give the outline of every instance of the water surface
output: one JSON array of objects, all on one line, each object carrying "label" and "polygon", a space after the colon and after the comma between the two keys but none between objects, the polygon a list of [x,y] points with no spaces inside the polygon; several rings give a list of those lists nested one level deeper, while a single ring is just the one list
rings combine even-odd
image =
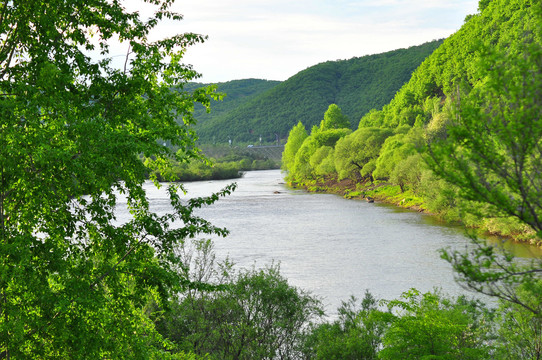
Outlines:
[{"label": "water surface", "polygon": [[[218,258],[230,257],[239,267],[261,267],[280,261],[281,271],[291,284],[312,292],[323,299],[329,313],[333,313],[339,305],[351,295],[362,298],[366,288],[379,298],[389,299],[399,297],[401,293],[413,287],[425,292],[437,287],[452,295],[467,293],[455,283],[451,266],[440,258],[439,249],[450,247],[455,248],[465,247],[468,241],[460,228],[441,224],[429,216],[387,205],[356,200],[347,200],[339,196],[327,194],[315,194],[289,188],[284,185],[281,172],[277,170],[247,172],[243,178],[236,180],[238,188],[233,194],[202,210],[198,213],[215,225],[228,228],[231,233],[227,238],[215,238],[215,247]],[[205,196],[226,186],[231,181],[205,181],[185,184],[190,197]],[[158,213],[169,211],[168,199],[164,187],[158,191],[149,184],[148,188],[151,204]]]}]

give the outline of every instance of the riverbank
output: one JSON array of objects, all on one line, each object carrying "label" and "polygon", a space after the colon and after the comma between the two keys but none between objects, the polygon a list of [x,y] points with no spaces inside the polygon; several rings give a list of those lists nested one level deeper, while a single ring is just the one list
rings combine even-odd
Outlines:
[{"label": "riverbank", "polygon": [[317,192],[334,194],[342,196],[348,199],[364,200],[369,202],[378,201],[421,212],[436,216],[436,214],[431,214],[427,209],[422,199],[416,196],[409,191],[402,192],[398,185],[393,185],[386,182],[373,182],[367,181],[359,183],[349,179],[338,180],[332,177],[326,177],[321,179],[310,181],[304,183],[288,182],[288,185],[294,188],[300,188],[310,192]]},{"label": "riverbank", "polygon": [[[391,184],[383,181],[372,182],[368,180],[361,182],[357,182],[350,179],[344,179],[339,181],[336,177],[328,176],[315,180],[311,180],[303,183],[293,182],[287,184],[293,188],[303,189],[310,192],[336,194],[348,199],[364,200],[370,202],[381,202],[423,213],[436,217],[440,221],[447,223],[461,223],[456,220],[450,220],[440,214],[430,211],[422,198],[413,194],[410,190],[402,191],[400,186]],[[533,230],[525,226],[510,226],[509,221],[500,219],[483,219],[476,223],[464,224],[469,228],[478,232],[479,236],[488,236],[499,237],[505,240],[532,245],[542,248],[542,239],[536,237]]]}]

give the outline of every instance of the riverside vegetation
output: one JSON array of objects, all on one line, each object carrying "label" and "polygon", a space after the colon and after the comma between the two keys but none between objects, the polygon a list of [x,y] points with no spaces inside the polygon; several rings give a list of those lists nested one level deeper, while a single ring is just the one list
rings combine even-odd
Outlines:
[{"label": "riverside vegetation", "polygon": [[[206,38],[188,33],[150,43],[148,34],[164,19],[181,20],[181,16],[170,11],[171,0],[147,1],[156,9],[149,19],[128,12],[116,1],[49,0],[45,1],[8,1],[1,3],[0,96],[0,357],[8,359],[48,358],[173,359],[536,359],[542,357],[542,268],[538,262],[525,266],[474,239],[469,253],[442,251],[466,286],[499,299],[499,307],[492,310],[480,302],[462,297],[452,299],[436,291],[422,294],[413,289],[396,300],[379,301],[368,292],[362,300],[346,299],[335,321],[325,320],[318,299],[288,284],[275,263],[263,269],[234,270],[230,260],[216,261],[211,241],[194,239],[213,235],[226,236],[228,232],[195,215],[194,211],[235,190],[235,184],[207,197],[181,200],[182,185],[169,185],[171,213],[160,215],[152,212],[143,185],[149,170],[169,171],[171,157],[180,163],[202,158],[192,129],[194,101],[207,106],[218,96],[212,87],[183,92],[181,85],[199,75],[180,61],[187,47]],[[420,170],[420,179],[431,176],[440,187],[433,189],[435,196],[447,189],[480,214],[507,214],[541,234],[539,181],[540,159],[541,10],[538,1],[482,0],[479,14],[475,14],[416,71],[412,79],[383,110],[369,113],[355,132],[345,127],[349,120],[333,105],[309,137],[299,125],[299,148],[292,152],[295,136],[291,136],[284,154],[295,153],[293,167],[310,175],[323,164],[355,174],[355,179],[368,179],[389,171],[392,180],[401,165]],[[109,41],[117,36],[129,49],[123,68],[112,67]],[[114,220],[119,192],[125,195],[133,218],[122,225]],[[385,147],[409,156],[387,169],[379,156]],[[341,144],[352,146],[341,161],[329,161]],[[104,57],[96,63],[88,54],[97,48]],[[402,190],[413,191],[415,182],[404,181]],[[417,141],[426,145],[425,156],[417,151]],[[426,157],[429,168],[423,170],[420,159]],[[321,143],[318,159],[311,149]],[[427,79],[422,68],[434,69]],[[146,164],[139,159],[142,154],[150,160]],[[178,148],[162,146],[164,140]],[[435,113],[426,112],[431,103]]]}]

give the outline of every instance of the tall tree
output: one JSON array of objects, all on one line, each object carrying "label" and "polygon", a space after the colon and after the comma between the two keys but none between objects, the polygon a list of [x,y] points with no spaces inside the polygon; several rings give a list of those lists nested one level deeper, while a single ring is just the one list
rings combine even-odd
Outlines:
[{"label": "tall tree", "polygon": [[295,156],[297,152],[305,140],[308,136],[305,126],[300,122],[290,130],[287,142],[284,149],[282,156],[282,165],[283,169],[291,172],[293,169],[295,161]]},{"label": "tall tree", "polygon": [[[140,154],[160,160],[173,155],[162,143],[166,141],[182,149],[186,158],[197,157],[191,112],[195,101],[208,105],[212,89],[202,89],[190,94],[182,91],[182,83],[199,76],[191,67],[180,63],[187,46],[204,40],[204,36],[188,33],[154,41],[152,32],[163,19],[180,20],[182,16],[169,10],[174,0],[144,0],[146,6],[152,6],[153,13],[145,20],[138,12],[128,12],[119,0],[13,0],[0,3],[0,200],[0,357],[7,358],[149,358],[154,348],[161,349],[162,345],[145,313],[145,305],[151,298],[159,302],[184,281],[177,271],[180,265],[174,251],[177,243],[198,232],[225,232],[192,215],[192,208],[214,201],[216,196],[182,204],[175,189],[170,189],[173,214],[160,217],[150,211],[143,187],[146,169],[139,158]],[[116,221],[114,211],[119,194],[126,196],[133,218],[123,224]],[[114,67],[112,45],[124,48],[126,55],[120,67]],[[180,219],[185,227],[171,229],[171,222]],[[90,53],[101,54],[99,59],[90,57]]]}]

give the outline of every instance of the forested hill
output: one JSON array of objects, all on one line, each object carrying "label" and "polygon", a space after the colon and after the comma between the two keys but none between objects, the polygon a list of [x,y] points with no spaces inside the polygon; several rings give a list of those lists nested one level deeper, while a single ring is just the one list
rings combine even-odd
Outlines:
[{"label": "forested hill", "polygon": [[410,77],[413,71],[441,44],[443,40],[436,40],[422,45],[380,54],[354,58],[347,60],[330,61],[313,66],[302,71],[282,83],[251,79],[218,84],[218,90],[227,93],[224,103],[213,102],[210,114],[206,114],[202,109],[196,109],[198,122],[196,130],[202,142],[218,141],[225,142],[230,138],[236,141],[257,141],[261,135],[265,141],[273,141],[277,133],[281,138],[285,137],[292,126],[301,121],[308,127],[319,124],[326,109],[333,103],[337,104],[350,119],[351,123],[355,125],[363,115],[372,109],[380,108],[391,100],[395,94]]},{"label": "forested hill", "polygon": [[[245,79],[241,80],[234,80],[216,84],[218,92],[225,94],[224,98],[220,101],[212,101],[211,107],[212,111],[208,113],[203,106],[199,104],[195,104],[194,115],[201,123],[205,122],[214,123],[216,119],[233,110],[245,103],[258,96],[281,83],[280,81],[274,81],[258,79]],[[192,91],[203,86],[207,86],[212,84],[205,84],[193,82],[184,85],[183,89],[187,91]]]}]

